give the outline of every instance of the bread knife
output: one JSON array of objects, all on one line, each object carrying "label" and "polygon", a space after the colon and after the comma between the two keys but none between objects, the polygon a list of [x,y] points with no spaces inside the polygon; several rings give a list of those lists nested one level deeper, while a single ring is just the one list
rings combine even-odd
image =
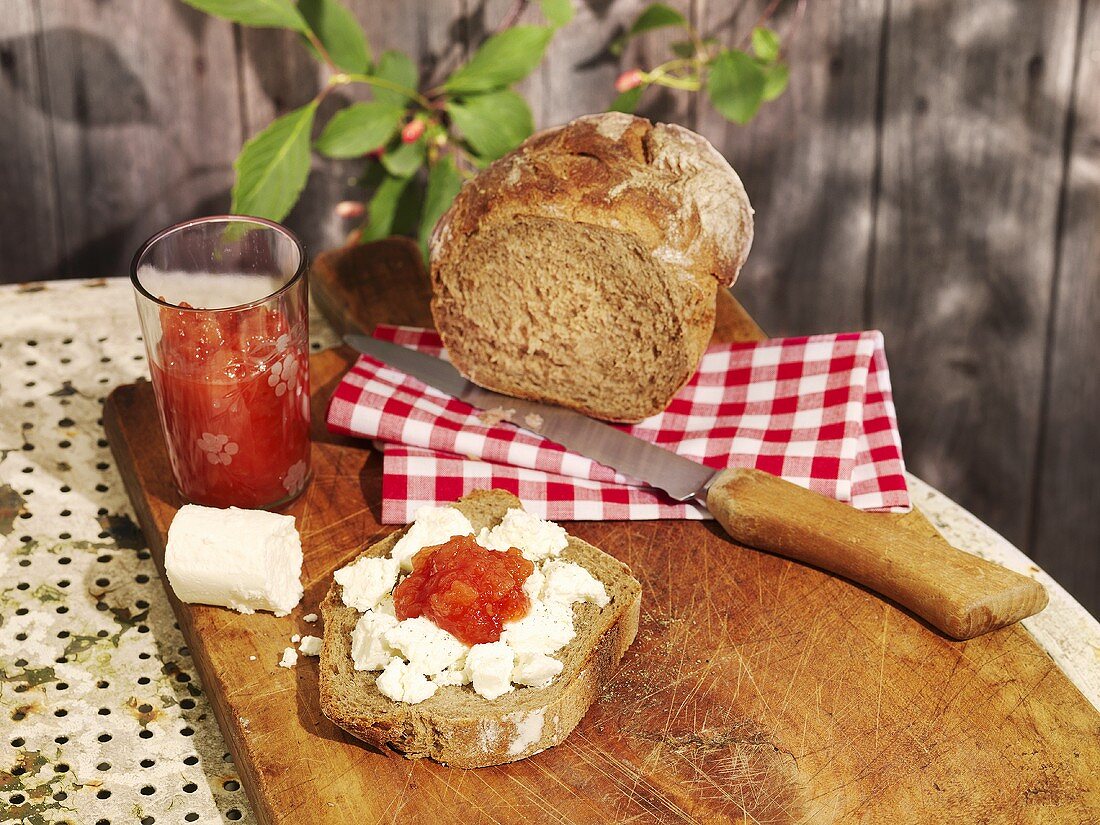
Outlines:
[{"label": "bread knife", "polygon": [[605,423],[562,407],[521,399],[487,390],[464,378],[450,362],[405,347],[363,335],[349,334],[343,340],[353,348],[481,410],[493,411],[513,423],[663,492],[678,501],[697,500],[705,506],[735,542],[816,566],[869,588],[903,606],[954,639],[968,639],[1005,626],[1041,611],[1048,601],[1044,587],[1032,579],[951,546],[937,534],[927,535],[905,528],[880,514],[865,512],[759,470],[744,468],[716,470],[652,444]]}]

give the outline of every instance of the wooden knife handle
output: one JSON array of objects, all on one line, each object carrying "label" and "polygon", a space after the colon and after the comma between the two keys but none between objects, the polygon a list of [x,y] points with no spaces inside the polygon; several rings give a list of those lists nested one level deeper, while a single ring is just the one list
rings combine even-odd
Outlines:
[{"label": "wooden knife handle", "polygon": [[968,639],[1002,627],[1039,612],[1047,603],[1047,593],[1040,583],[988,561],[956,549],[945,542],[897,527],[879,514],[867,513],[755,469],[733,469],[723,472],[709,488],[706,506],[736,542],[817,566],[865,586],[899,603],[955,639]]}]

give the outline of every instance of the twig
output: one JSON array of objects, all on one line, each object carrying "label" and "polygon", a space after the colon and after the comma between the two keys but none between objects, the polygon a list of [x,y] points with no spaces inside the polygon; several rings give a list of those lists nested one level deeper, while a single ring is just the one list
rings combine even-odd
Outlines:
[{"label": "twig", "polygon": [[311,28],[307,26],[304,31],[304,35],[317,51],[329,68],[334,72],[339,72],[340,70],[323,44]]},{"label": "twig", "polygon": [[330,86],[343,85],[350,83],[362,83],[393,91],[417,103],[425,109],[430,109],[432,105],[431,101],[417,91],[377,76],[357,73],[346,74],[342,73],[333,76],[330,81]]},{"label": "twig", "polygon": [[793,20],[788,33],[784,39],[781,51],[785,52],[789,49],[790,44],[794,42],[801,25],[806,8],[806,0],[798,0]]},{"label": "twig", "polygon": [[770,19],[774,14],[778,7],[782,2],[782,0],[772,0],[757,20],[740,41],[739,46],[742,48],[751,42],[752,32]]},{"label": "twig", "polygon": [[529,3],[529,0],[514,0],[512,5],[502,18],[494,32],[495,35],[513,26],[517,22]]}]

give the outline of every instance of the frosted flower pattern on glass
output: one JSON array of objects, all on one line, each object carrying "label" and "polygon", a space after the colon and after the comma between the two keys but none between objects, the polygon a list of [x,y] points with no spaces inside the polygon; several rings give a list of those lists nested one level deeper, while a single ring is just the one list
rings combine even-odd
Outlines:
[{"label": "frosted flower pattern on glass", "polygon": [[283,486],[288,493],[293,493],[301,488],[305,480],[306,474],[306,461],[300,460],[289,468],[282,482]]},{"label": "frosted flower pattern on glass", "polygon": [[269,386],[274,387],[276,397],[282,397],[293,383],[299,368],[299,364],[293,353],[289,353],[272,366],[268,381]]},{"label": "frosted flower pattern on glass", "polygon": [[233,456],[237,454],[239,448],[238,444],[229,441],[229,437],[224,434],[216,434],[205,432],[197,442],[200,449],[204,452],[209,463],[215,465],[220,464],[227,465],[231,464]]}]

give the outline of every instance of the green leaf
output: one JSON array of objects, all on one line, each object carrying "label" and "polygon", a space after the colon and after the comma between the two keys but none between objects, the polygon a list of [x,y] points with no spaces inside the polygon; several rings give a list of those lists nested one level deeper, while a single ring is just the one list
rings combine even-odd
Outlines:
[{"label": "green leaf", "polygon": [[261,132],[246,142],[234,164],[236,178],[232,192],[232,212],[280,221],[287,215],[297,200],[305,184],[310,168],[310,135],[316,109],[316,102],[312,102],[277,119]]},{"label": "green leaf", "polygon": [[616,55],[621,54],[627,42],[635,36],[651,30],[673,26],[688,27],[688,21],[682,13],[663,3],[653,3],[641,12],[631,27],[611,44],[610,51]]},{"label": "green leaf", "polygon": [[372,241],[387,237],[391,234],[397,207],[403,193],[411,180],[406,177],[397,177],[386,175],[382,179],[368,203],[368,218],[362,229],[361,242]]},{"label": "green leaf", "polygon": [[306,22],[291,0],[183,0],[188,4],[203,12],[248,26],[263,27],[284,28],[304,33],[308,27]]},{"label": "green leaf", "polygon": [[669,47],[673,54],[682,59],[689,59],[695,56],[696,51],[696,47],[695,43],[689,40],[671,42]]},{"label": "green leaf", "polygon": [[553,34],[553,29],[543,26],[515,26],[488,38],[466,64],[458,68],[442,85],[447,91],[459,95],[485,92],[507,87],[525,78],[538,65]]},{"label": "green leaf", "polygon": [[448,113],[476,154],[485,159],[495,160],[513,149],[533,132],[534,126],[532,114],[525,100],[516,91],[504,90],[450,102],[447,107]]},{"label": "green leaf", "polygon": [[405,111],[404,106],[387,102],[375,101],[364,103],[355,103],[337,112],[328,123],[315,145],[318,150],[329,157],[340,158],[349,158],[361,156],[387,143],[398,130]]},{"label": "green leaf", "polygon": [[780,48],[779,36],[775,31],[765,27],[755,27],[752,32],[752,47],[755,54],[759,59],[767,63],[771,63],[778,59]]},{"label": "green leaf", "polygon": [[764,69],[752,58],[740,50],[728,50],[723,52],[711,63],[706,83],[706,91],[713,106],[724,118],[743,125],[752,119],[762,102],[765,83]]},{"label": "green leaf", "polygon": [[[697,47],[696,43],[690,40],[685,40],[681,41],[676,41],[670,44],[671,51],[678,57],[686,59],[690,59],[695,57],[697,52]],[[700,39],[698,50],[705,55],[713,51],[715,47],[719,45],[717,38],[710,37]]]},{"label": "green leaf", "polygon": [[618,95],[612,103],[608,110],[633,114],[635,111],[645,90],[646,86],[638,86]]},{"label": "green leaf", "polygon": [[[386,51],[380,57],[373,71],[373,75],[414,91],[418,84],[418,73],[416,65],[406,54],[396,51]],[[372,85],[374,100],[406,105],[409,99],[400,93]]]},{"label": "green leaf", "polygon": [[575,14],[575,9],[571,0],[539,0],[539,4],[542,12],[547,21],[556,28],[560,28],[571,22]]},{"label": "green leaf", "polygon": [[462,185],[462,179],[451,155],[444,155],[430,168],[419,232],[419,242],[426,261],[428,257],[428,244],[435,225],[439,219],[450,206]]},{"label": "green leaf", "polygon": [[363,31],[354,15],[337,0],[299,0],[299,11],[338,67],[348,72],[361,73],[366,71],[370,62],[370,51]]},{"label": "green leaf", "polygon": [[390,232],[391,235],[400,235],[414,238],[417,234],[423,202],[423,192],[421,187],[417,185],[411,177],[410,184],[404,190],[398,199]]},{"label": "green leaf", "polygon": [[406,178],[412,176],[420,167],[424,160],[425,141],[422,137],[413,143],[399,143],[396,147],[382,155],[381,162],[383,166],[390,175],[397,177]]},{"label": "green leaf", "polygon": [[765,83],[762,95],[764,101],[771,101],[779,97],[786,89],[789,79],[789,66],[784,63],[777,63],[764,69],[765,77]]}]

